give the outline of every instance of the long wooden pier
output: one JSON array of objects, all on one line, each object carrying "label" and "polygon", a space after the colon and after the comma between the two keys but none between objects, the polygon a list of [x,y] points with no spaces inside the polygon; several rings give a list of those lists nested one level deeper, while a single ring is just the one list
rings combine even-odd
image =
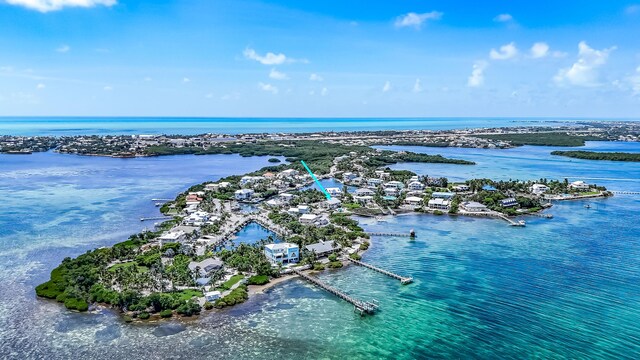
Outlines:
[{"label": "long wooden pier", "polygon": [[317,278],[306,274],[299,270],[291,267],[291,270],[302,278],[313,284],[334,295],[354,305],[354,311],[358,312],[362,315],[367,314],[374,314],[379,307],[375,300],[371,302],[359,300],[354,298],[339,290],[323,282]]},{"label": "long wooden pier", "polygon": [[350,261],[356,264],[373,270],[398,280],[404,285],[413,282],[413,278],[411,277],[404,277],[400,275],[391,272],[375,266],[361,261],[350,258],[348,258]]},{"label": "long wooden pier", "polygon": [[610,191],[611,193],[616,194],[633,195],[640,195],[640,192],[628,191]]},{"label": "long wooden pier", "polygon": [[142,217],[141,216],[140,221],[159,220],[170,220],[174,219],[172,217],[162,216],[158,216],[156,217]]},{"label": "long wooden pier", "polygon": [[367,234],[371,236],[386,236],[405,237],[411,237],[411,234],[409,233],[402,233],[382,232],[364,232]]}]

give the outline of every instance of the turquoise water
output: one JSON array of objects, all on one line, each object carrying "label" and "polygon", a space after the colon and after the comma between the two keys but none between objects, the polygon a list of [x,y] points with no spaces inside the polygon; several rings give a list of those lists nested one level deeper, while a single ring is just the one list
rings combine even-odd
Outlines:
[{"label": "turquoise water", "polygon": [[378,130],[427,129],[435,130],[488,127],[527,126],[554,126],[570,124],[578,120],[589,120],[591,119],[541,118],[215,118],[136,118],[118,117],[114,118],[70,117],[0,117],[0,135],[48,135],[52,136],[97,134],[101,135],[112,134],[199,134],[208,132],[233,134],[240,133],[308,132],[323,131]]},{"label": "turquoise water", "polygon": [[[0,210],[0,349],[1,358],[96,359],[130,358],[143,359],[188,358],[261,359],[483,358],[488,359],[556,358],[631,359],[640,358],[640,196],[626,195],[591,201],[592,209],[584,208],[585,201],[559,203],[549,210],[554,219],[527,218],[527,228],[513,228],[498,220],[409,215],[378,221],[374,219],[359,219],[366,229],[404,232],[415,228],[418,239],[375,237],[363,260],[414,277],[416,283],[402,287],[399,282],[361,267],[352,267],[320,275],[328,282],[361,299],[378,299],[381,311],[374,316],[359,318],[349,305],[299,280],[289,281],[235,308],[203,316],[186,324],[177,320],[157,325],[127,325],[108,310],[91,315],[68,312],[55,303],[36,299],[32,290],[63,257],[77,255],[90,248],[110,244],[145,226],[136,219],[157,212],[149,198],[172,196],[190,184],[256,169],[267,164],[266,158],[243,158],[225,155],[132,159],[91,158],[47,153],[28,156],[0,155],[0,194],[4,205]],[[461,178],[481,176],[496,178],[590,178],[613,189],[640,191],[640,163],[593,162],[549,156],[550,148],[524,147],[503,151],[499,150],[411,148],[477,161],[475,167],[440,164],[407,164],[400,166],[424,174]],[[610,150],[640,151],[640,144],[612,143],[589,143],[587,147]]]}]

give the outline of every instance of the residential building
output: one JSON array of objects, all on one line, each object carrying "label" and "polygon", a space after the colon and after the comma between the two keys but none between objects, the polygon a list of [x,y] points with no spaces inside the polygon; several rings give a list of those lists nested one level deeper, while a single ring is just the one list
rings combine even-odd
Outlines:
[{"label": "residential building", "polygon": [[326,190],[331,196],[340,197],[344,194],[343,193],[341,189],[337,187],[328,187],[330,188],[326,188]]},{"label": "residential building", "polygon": [[305,249],[310,252],[315,252],[316,256],[320,257],[328,255],[342,248],[336,243],[332,240],[329,241],[323,241],[305,246]]},{"label": "residential building", "polygon": [[443,210],[448,210],[450,206],[450,202],[451,201],[440,198],[435,198],[437,199],[430,199],[428,202],[428,207],[432,209]]},{"label": "residential building", "polygon": [[502,207],[513,207],[518,205],[518,203],[516,199],[514,198],[507,198],[499,201]]},{"label": "residential building", "polygon": [[343,180],[347,181],[351,181],[356,178],[357,178],[357,175],[355,173],[351,172],[345,172],[342,176]]},{"label": "residential building", "polygon": [[390,181],[385,184],[386,189],[387,188],[392,187],[397,189],[400,190],[404,188],[404,184],[402,182],[398,181]]},{"label": "residential building", "polygon": [[408,189],[412,191],[420,191],[424,190],[425,186],[425,185],[420,182],[416,181],[413,181],[408,184]]},{"label": "residential building", "polygon": [[278,176],[279,177],[291,178],[296,176],[300,173],[296,170],[292,169],[288,169],[279,173]]},{"label": "residential building", "polygon": [[298,212],[301,214],[305,214],[309,212],[310,210],[309,206],[307,205],[298,205]]},{"label": "residential building", "polygon": [[385,188],[383,191],[386,196],[397,196],[400,194],[400,190],[398,188],[392,187],[388,187],[390,188]]},{"label": "residential building", "polygon": [[431,195],[432,198],[451,199],[455,196],[455,193],[449,192],[433,192]]},{"label": "residential building", "polygon": [[460,184],[462,185],[457,185],[453,187],[453,190],[457,192],[465,192],[470,190],[470,187],[468,185]]},{"label": "residential building", "polygon": [[306,214],[301,215],[299,219],[300,223],[307,224],[311,224],[315,222],[318,218],[318,216],[314,214],[304,213]]},{"label": "residential building", "polygon": [[405,198],[404,202],[407,204],[415,206],[418,206],[422,204],[423,200],[422,198],[414,196],[410,196]]},{"label": "residential building", "polygon": [[590,187],[591,186],[583,181],[575,181],[570,184],[569,183],[569,188],[572,189],[580,191],[584,191],[589,190]]},{"label": "residential building", "polygon": [[480,203],[472,201],[467,201],[469,202],[464,202],[461,204],[461,208],[466,211],[471,212],[483,212],[488,211],[488,208],[484,205]]},{"label": "residential building", "polygon": [[530,187],[530,191],[534,194],[539,195],[544,193],[548,191],[549,189],[549,187],[543,184],[534,184]]},{"label": "residential building", "polygon": [[197,277],[206,277],[213,272],[222,268],[224,263],[219,259],[215,258],[208,258],[198,262],[193,261],[188,264],[189,270],[193,273],[198,271]]},{"label": "residential building", "polygon": [[325,201],[325,206],[329,209],[336,209],[340,207],[341,206],[341,202],[340,200],[335,198],[332,198]]},{"label": "residential building", "polygon": [[221,292],[219,291],[209,291],[211,292],[207,292],[204,294],[207,302],[213,302],[221,297]]},{"label": "residential building", "polygon": [[239,201],[244,201],[249,200],[253,197],[254,193],[254,190],[250,189],[242,189],[235,191],[235,199]]},{"label": "residential building", "polygon": [[276,243],[265,245],[264,253],[266,258],[273,264],[286,264],[297,263],[299,260],[299,249],[298,245],[291,243]]},{"label": "residential building", "polygon": [[375,191],[372,190],[367,188],[360,188],[356,190],[355,193],[358,196],[371,196],[375,195]]},{"label": "residential building", "polygon": [[383,183],[383,179],[371,178],[367,180],[367,186],[372,187],[377,187]]}]

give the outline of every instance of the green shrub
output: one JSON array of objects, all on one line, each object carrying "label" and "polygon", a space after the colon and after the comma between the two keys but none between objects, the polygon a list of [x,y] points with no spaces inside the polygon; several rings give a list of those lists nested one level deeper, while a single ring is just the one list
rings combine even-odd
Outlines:
[{"label": "green shrub", "polygon": [[214,304],[210,302],[205,302],[204,307],[206,310],[210,310],[214,308]]},{"label": "green shrub", "polygon": [[314,263],[313,266],[313,270],[317,271],[321,271],[325,270],[325,265],[321,263]]},{"label": "green shrub", "polygon": [[150,318],[150,314],[146,312],[141,312],[138,316],[138,318],[142,320],[146,320]]},{"label": "green shrub", "polygon": [[369,248],[370,244],[369,242],[364,242],[360,244],[359,248],[361,251],[365,251],[366,250]]},{"label": "green shrub", "polygon": [[126,314],[123,318],[123,320],[127,323],[131,323],[133,320],[131,316],[127,315]]},{"label": "green shrub", "polygon": [[350,259],[351,258],[355,260],[361,260],[361,256],[359,254],[355,253],[354,253],[350,255]]},{"label": "green shrub", "polygon": [[196,314],[200,314],[201,308],[199,304],[190,300],[180,305],[176,310],[178,314],[180,314],[184,316],[191,316]]},{"label": "green shrub", "polygon": [[436,210],[432,213],[435,215],[443,215],[444,213],[440,210]]},{"label": "green shrub", "polygon": [[251,277],[247,280],[247,284],[250,285],[263,285],[268,283],[269,281],[269,277],[265,275],[257,275]]},{"label": "green shrub", "polygon": [[222,308],[226,306],[232,306],[243,302],[247,300],[248,298],[247,288],[246,285],[241,285],[235,289],[230,293],[226,296],[222,298],[215,301],[214,306],[217,308]]},{"label": "green shrub", "polygon": [[64,304],[66,308],[71,310],[86,311],[88,310],[88,306],[87,302],[82,299],[77,299],[72,297],[68,297],[64,300]]},{"label": "green shrub", "polygon": [[163,309],[160,313],[160,316],[163,318],[169,318],[173,316],[173,314],[172,310],[168,309],[164,310]]},{"label": "green shrub", "polygon": [[269,157],[268,162],[273,163],[280,163],[281,161],[280,159],[274,158],[270,158]]},{"label": "green shrub", "polygon": [[343,267],[343,266],[342,262],[338,261],[333,261],[329,263],[329,267],[332,268],[339,268]]},{"label": "green shrub", "polygon": [[334,253],[333,253],[329,255],[328,258],[331,262],[335,262],[337,259],[337,255]]}]

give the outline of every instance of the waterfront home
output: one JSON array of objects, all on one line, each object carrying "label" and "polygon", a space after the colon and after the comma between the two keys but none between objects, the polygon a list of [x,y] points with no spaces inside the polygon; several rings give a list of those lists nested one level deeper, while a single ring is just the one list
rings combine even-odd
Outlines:
[{"label": "waterfront home", "polygon": [[548,191],[549,189],[549,187],[543,184],[533,184],[530,188],[531,193],[538,195],[542,194]]},{"label": "waterfront home", "polygon": [[185,225],[196,226],[201,226],[205,224],[209,219],[209,213],[202,211],[197,211],[193,213],[184,218],[183,222]]},{"label": "waterfront home", "polygon": [[360,188],[356,190],[355,193],[358,196],[371,196],[375,195],[375,192],[373,190],[366,188]]},{"label": "waterfront home", "polygon": [[309,212],[310,210],[309,206],[307,205],[298,205],[298,212],[301,214],[305,214]]},{"label": "waterfront home", "polygon": [[187,236],[185,232],[173,229],[163,234],[159,237],[158,236],[158,240],[161,245],[164,243],[173,243],[182,241],[186,240]]},{"label": "waterfront home", "polygon": [[453,187],[453,190],[457,192],[465,192],[470,190],[470,187],[468,185],[460,184],[462,185],[457,185]]},{"label": "waterfront home", "polygon": [[455,196],[455,193],[449,192],[433,192],[431,195],[432,198],[451,199]]},{"label": "waterfront home", "polygon": [[371,178],[367,180],[367,186],[370,187],[377,187],[383,183],[383,179]]},{"label": "waterfront home", "polygon": [[390,181],[384,184],[385,188],[389,188],[392,187],[397,189],[400,190],[404,188],[404,184],[402,182],[398,181]]},{"label": "waterfront home", "polygon": [[428,207],[432,209],[443,210],[448,210],[450,206],[450,202],[451,201],[440,198],[435,198],[437,199],[430,199],[428,202]]},{"label": "waterfront home", "polygon": [[343,193],[341,189],[337,187],[328,187],[330,188],[326,188],[326,190],[331,196],[340,197],[341,197]]},{"label": "waterfront home", "polygon": [[287,211],[288,214],[292,215],[297,216],[299,215],[299,211],[298,207],[292,207],[287,210]]},{"label": "waterfront home", "polygon": [[287,193],[283,193],[279,195],[279,199],[280,198],[282,202],[287,203],[289,203],[294,197],[294,195],[292,194]]},{"label": "waterfront home", "polygon": [[513,207],[518,205],[518,203],[516,199],[514,198],[505,198],[507,199],[500,200],[500,205],[503,207]]},{"label": "waterfront home", "polygon": [[240,180],[240,184],[242,185],[253,184],[261,181],[265,179],[261,176],[243,176]]},{"label": "waterfront home", "polygon": [[414,196],[410,196],[406,198],[405,198],[404,202],[409,205],[416,206],[418,206],[422,204],[423,200],[422,198]]},{"label": "waterfront home", "polygon": [[221,292],[219,291],[209,291],[204,294],[207,302],[213,302],[215,301],[221,297]]},{"label": "waterfront home", "polygon": [[357,178],[357,175],[355,173],[351,172],[345,172],[342,176],[343,180],[347,181],[351,181],[356,178]]},{"label": "waterfront home", "polygon": [[590,187],[591,186],[583,181],[575,181],[570,184],[569,183],[569,188],[572,189],[580,191],[584,191],[589,190]]},{"label": "waterfront home", "polygon": [[380,170],[377,170],[374,172],[379,179],[385,179],[390,177],[390,174],[391,173]]},{"label": "waterfront home", "polygon": [[201,197],[196,193],[189,193],[186,197],[185,199],[187,203],[192,202],[196,202],[198,203],[202,201],[204,199]]},{"label": "waterfront home", "polygon": [[223,263],[220,259],[214,258],[208,258],[198,262],[192,260],[188,265],[189,270],[197,277],[208,277],[210,273],[220,269],[223,267]]},{"label": "waterfront home", "polygon": [[299,219],[300,223],[305,224],[311,224],[315,222],[318,218],[318,216],[314,214],[311,214],[307,213],[302,215],[301,215]]},{"label": "waterfront home", "polygon": [[413,181],[408,184],[408,189],[412,191],[420,191],[424,190],[425,186],[425,185],[420,182],[416,181]]},{"label": "waterfront home", "polygon": [[373,196],[370,196],[367,195],[363,196],[355,196],[353,197],[354,201],[360,204],[364,205],[368,203],[373,201]]},{"label": "waterfront home", "polygon": [[408,181],[408,183],[415,182],[419,182],[419,176],[415,175],[411,177]]},{"label": "waterfront home", "polygon": [[231,183],[229,182],[220,182],[219,184],[218,182],[219,188],[227,188],[231,186]]},{"label": "waterfront home", "polygon": [[335,198],[331,198],[331,199],[326,200],[324,204],[329,209],[336,209],[340,207],[341,206],[341,202],[340,200]]},{"label": "waterfront home", "polygon": [[235,191],[235,199],[239,201],[245,201],[249,200],[253,197],[254,193],[254,190],[250,189],[242,189]]},{"label": "waterfront home", "polygon": [[205,188],[206,191],[218,191],[219,187],[219,184],[211,183],[210,184],[206,184],[204,188]]},{"label": "waterfront home", "polygon": [[273,264],[286,264],[297,263],[299,260],[299,249],[298,245],[291,243],[276,243],[265,245],[264,254],[267,259]]},{"label": "waterfront home", "polygon": [[480,203],[473,201],[462,202],[461,207],[462,209],[469,212],[483,212],[488,211],[488,208],[484,205]]},{"label": "waterfront home", "polygon": [[310,252],[315,252],[316,256],[321,257],[326,256],[342,248],[336,243],[332,240],[329,241],[323,241],[305,246],[305,249]]}]

